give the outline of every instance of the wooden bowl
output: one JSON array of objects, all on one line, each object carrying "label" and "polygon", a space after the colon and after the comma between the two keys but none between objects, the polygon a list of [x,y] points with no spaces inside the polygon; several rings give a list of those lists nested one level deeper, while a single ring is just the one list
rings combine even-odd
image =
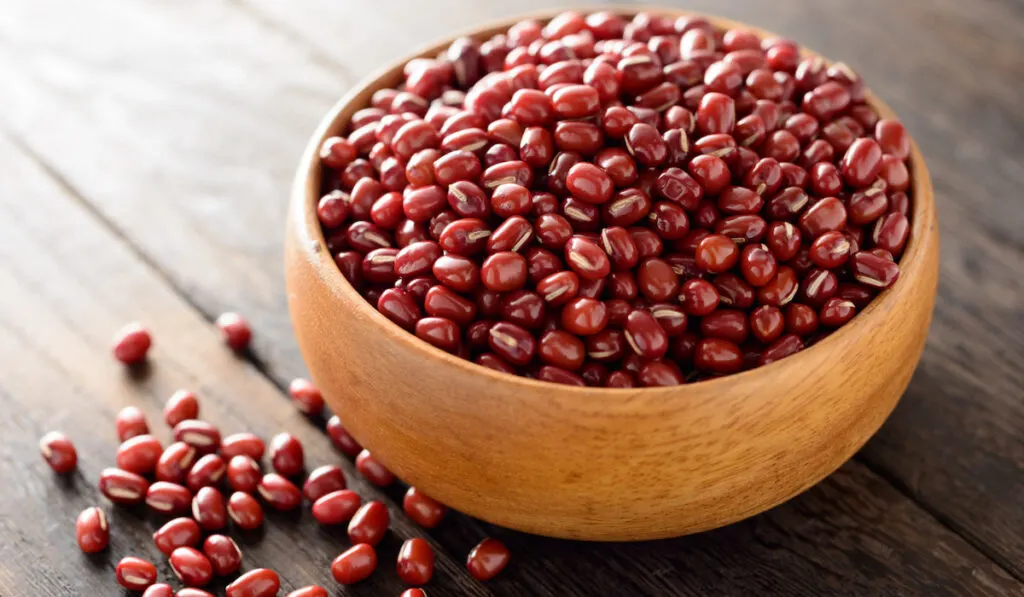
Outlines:
[{"label": "wooden bowl", "polygon": [[[771,365],[722,378],[671,388],[601,389],[561,386],[499,373],[437,350],[384,318],[345,281],[328,252],[315,213],[321,174],[317,150],[326,137],[340,133],[354,111],[366,105],[375,90],[396,85],[408,58],[436,55],[454,36],[407,57],[364,81],[330,111],[313,135],[299,166],[287,223],[286,268],[289,305],[298,341],[316,384],[352,435],[404,480],[451,507],[492,523],[540,535],[587,540],[642,540],[679,536],[729,524],[771,508],[820,481],[853,455],[882,424],[906,388],[923,349],[936,294],[939,249],[932,183],[918,148],[913,146],[910,167],[913,180],[912,229],[898,281],[839,331],[810,348]],[[506,19],[468,32],[480,38],[505,30],[518,19]],[[885,117],[894,117],[892,110],[872,95],[868,101]],[[751,27],[709,16],[715,25]],[[641,10],[636,7],[618,10],[626,16]],[[555,11],[529,17],[548,20]],[[662,14],[683,15],[683,11],[664,9]]]}]

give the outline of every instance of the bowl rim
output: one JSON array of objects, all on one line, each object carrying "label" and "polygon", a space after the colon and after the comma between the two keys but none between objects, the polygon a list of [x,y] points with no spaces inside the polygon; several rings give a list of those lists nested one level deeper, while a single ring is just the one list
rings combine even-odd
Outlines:
[{"label": "bowl rim", "polygon": [[[930,232],[937,228],[937,215],[931,177],[917,143],[909,133],[911,149],[907,166],[911,176],[910,233],[900,264],[900,276],[896,283],[881,292],[846,324],[809,347],[772,363],[714,378],[672,386],[621,388],[564,385],[497,371],[441,350],[402,328],[384,316],[356,291],[342,274],[326,246],[326,240],[316,214],[323,173],[318,151],[326,138],[340,135],[351,116],[341,118],[350,107],[353,111],[366,106],[349,106],[363,94],[390,86],[389,81],[398,79],[406,62],[417,57],[434,56],[459,37],[481,38],[506,29],[527,18],[545,22],[564,12],[574,11],[586,14],[607,11],[629,18],[643,11],[675,17],[687,16],[704,18],[717,27],[741,28],[755,32],[762,38],[784,37],[756,26],[706,13],[666,7],[607,5],[597,7],[550,8],[496,19],[434,39],[363,77],[331,107],[316,127],[301,156],[291,191],[290,220],[306,258],[314,268],[319,278],[336,298],[354,304],[360,315],[380,324],[381,331],[398,341],[408,343],[425,356],[469,373],[490,377],[496,383],[514,383],[530,390],[554,390],[578,397],[599,395],[611,398],[636,398],[637,391],[643,391],[645,396],[685,394],[686,388],[697,385],[706,390],[720,389],[726,392],[733,381],[770,373],[799,372],[811,357],[806,354],[817,348],[842,341],[842,337],[859,336],[874,329],[902,300],[910,287],[909,278],[921,274],[929,251],[938,251],[937,235]],[[897,119],[895,111],[869,89],[865,88],[865,102],[876,110],[880,118]],[[800,55],[820,58],[827,64],[838,63],[801,44]]]}]

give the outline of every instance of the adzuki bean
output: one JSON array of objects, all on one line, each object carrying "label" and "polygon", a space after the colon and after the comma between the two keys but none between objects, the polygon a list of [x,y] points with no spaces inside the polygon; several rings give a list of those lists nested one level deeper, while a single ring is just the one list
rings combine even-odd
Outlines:
[{"label": "adzuki bean", "polygon": [[[526,20],[487,40],[457,39],[439,58],[410,60],[399,89],[381,89],[352,118],[349,134],[325,139],[319,155],[326,174],[316,210],[331,252],[346,279],[392,321],[436,347],[494,369],[554,382],[625,387],[691,382],[759,366],[792,354],[846,323],[876,295],[899,280],[899,259],[911,241],[911,140],[900,122],[880,118],[866,100],[864,82],[846,66],[807,56],[790,40],[764,39],[747,30],[719,30],[702,19],[669,19],[645,13],[629,22],[615,14],[566,12],[546,23]],[[318,415],[324,404],[313,386],[297,381],[291,392],[301,411]],[[334,418],[327,429],[339,450],[355,457],[362,449]],[[356,465],[376,476],[363,455]],[[202,453],[213,450],[185,440]]]}]

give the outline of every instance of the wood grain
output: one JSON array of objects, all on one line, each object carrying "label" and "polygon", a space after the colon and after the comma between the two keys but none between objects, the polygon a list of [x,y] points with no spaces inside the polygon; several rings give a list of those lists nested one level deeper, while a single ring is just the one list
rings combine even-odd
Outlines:
[{"label": "wood grain", "polygon": [[[351,484],[366,499],[384,499],[392,513],[392,532],[378,548],[381,562],[393,562],[404,538],[427,535],[401,514],[401,506],[355,474],[353,468],[259,371],[227,350],[215,328],[169,288],[155,273],[69,194],[8,143],[0,141],[0,178],[8,184],[0,197],[0,285],[5,291],[0,315],[0,362],[5,362],[0,391],[7,415],[0,422],[0,477],[9,481],[0,508],[4,540],[0,545],[0,596],[114,595],[113,567],[122,556],[139,555],[158,563],[162,579],[174,578],[150,536],[166,519],[148,514],[144,508],[114,508],[95,489],[100,470],[112,464],[118,443],[112,420],[119,409],[133,403],[144,410],[155,433],[166,445],[171,435],[159,417],[164,400],[179,386],[195,390],[201,399],[201,417],[216,424],[226,433],[249,430],[265,438],[284,430],[302,437],[309,470],[324,463],[341,465]],[[283,514],[267,511],[268,526],[261,532],[234,534],[244,551],[245,567],[271,567],[279,572],[288,591],[314,582],[336,587],[328,569],[333,558],[350,545],[343,529],[322,529],[306,511]],[[149,367],[132,377],[109,355],[109,337],[128,318],[137,318],[153,328],[155,340]],[[101,505],[110,515],[112,547],[96,557],[83,557],[74,541],[74,521],[79,511],[91,505]],[[69,479],[56,478],[38,456],[37,439],[50,429],[63,429],[78,446],[80,466]],[[436,585],[440,593],[485,596],[492,592],[468,577],[461,562],[452,561],[433,540],[438,552]],[[382,565],[382,571],[348,595],[397,595],[405,588],[391,566]]]},{"label": "wood grain", "polygon": [[[595,589],[588,579],[626,583],[631,574],[673,579],[701,594],[732,581],[737,594],[752,583],[776,594],[799,594],[810,583],[828,593],[818,575],[831,575],[836,552],[843,552],[855,587],[887,578],[911,582],[899,563],[931,545],[906,538],[884,538],[894,525],[850,506],[873,498],[881,475],[984,553],[1024,579],[1024,434],[1022,345],[1018,334],[1024,315],[1020,300],[1024,215],[1015,199],[1024,180],[1016,158],[1024,144],[1024,130],[1018,108],[1024,38],[1019,4],[1008,0],[815,2],[697,1],[685,6],[746,20],[786,34],[855,66],[904,118],[932,166],[943,228],[940,298],[923,364],[893,417],[862,453],[850,485],[835,486],[837,476],[780,509],[801,517],[798,534],[773,535],[763,552],[731,534],[710,552],[732,563],[667,563],[656,555],[680,546],[634,547],[627,560],[615,549],[568,544],[559,554],[537,548],[537,569],[520,569],[489,587],[498,592],[549,586]],[[428,40],[485,19],[556,4],[529,0],[502,7],[456,0],[404,7],[307,0],[298,7],[270,0],[147,2],[100,0],[87,4],[37,0],[6,5],[0,13],[0,123],[83,193],[87,205],[142,251],[143,257],[207,316],[226,308],[242,308],[258,326],[257,353],[278,385],[304,369],[293,344],[282,292],[280,226],[295,159],[318,118],[358,76]],[[460,557],[482,530],[460,517],[435,536]],[[880,510],[899,514],[909,503],[887,490]],[[900,529],[933,528],[934,522],[916,511]],[[814,527],[813,519],[842,512],[838,529]],[[4,197],[24,173],[4,171]],[[860,568],[864,553],[879,554],[883,562]],[[574,554],[591,549],[594,556],[573,564]],[[0,566],[0,579],[23,578]],[[775,511],[752,521],[767,525]],[[922,593],[908,586],[889,593]],[[26,456],[5,452],[5,461]]]}]

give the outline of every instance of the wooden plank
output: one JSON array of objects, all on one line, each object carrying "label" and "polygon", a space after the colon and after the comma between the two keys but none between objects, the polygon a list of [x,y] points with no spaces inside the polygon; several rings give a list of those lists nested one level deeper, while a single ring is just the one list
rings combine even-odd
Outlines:
[{"label": "wooden plank", "polygon": [[[324,2],[313,10],[292,11],[284,26],[268,1],[236,12],[220,4],[183,2],[173,9],[109,0],[104,36],[76,37],[73,33],[94,22],[91,9],[63,7],[69,24],[50,23],[45,31],[12,27],[56,8],[53,0],[17,7],[15,16],[0,22],[0,72],[6,124],[85,192],[90,200],[209,315],[229,306],[243,308],[262,330],[256,349],[279,384],[303,368],[292,343],[280,285],[278,228],[293,159],[319,114],[356,75],[437,35],[494,15],[489,9],[451,1],[427,11],[364,11],[346,3]],[[847,57],[904,116],[932,161],[944,220],[958,225],[944,227],[944,291],[960,289],[961,301],[940,301],[930,350],[904,404],[865,454],[870,464],[920,500],[943,521],[1018,573],[1024,516],[1008,497],[1021,494],[1021,426],[1024,416],[1012,390],[1021,370],[1014,340],[998,330],[1020,321],[1019,308],[979,292],[972,296],[961,283],[973,280],[1003,298],[1014,291],[1019,268],[1011,259],[1021,215],[1001,202],[1021,174],[1010,162],[1020,144],[1012,126],[971,104],[991,88],[1007,118],[1017,118],[1007,106],[1010,74],[1019,66],[1012,51],[996,51],[994,59],[979,62],[980,52],[994,50],[977,28],[983,22],[1012,46],[1019,40],[1006,5],[985,1],[979,18],[949,2],[893,4],[875,0],[856,5],[789,3],[696,3],[695,7],[721,11],[797,37],[829,55]],[[973,328],[993,331],[990,350],[974,351],[964,347],[961,319],[988,310]],[[380,31],[381,21],[397,25],[393,38],[351,37],[352,31]],[[950,255],[959,256],[973,276],[950,279]],[[990,157],[995,160],[993,177],[972,179]],[[1006,386],[981,385],[977,382],[997,373],[1006,376]],[[954,376],[966,369],[980,372],[969,386]],[[992,269],[975,270],[970,262],[994,256]],[[130,63],[123,58],[123,47],[141,47]],[[965,57],[950,56],[953,42],[969,50]],[[863,47],[886,48],[886,52],[863,56]],[[241,76],[257,69],[274,77]],[[815,28],[822,22],[842,23],[843,27]],[[950,77],[969,82],[949,89]],[[993,240],[979,245],[978,236],[988,232]],[[964,129],[977,130],[977,137],[962,138]],[[936,23],[945,36],[929,37]],[[869,524],[864,536],[879,532]]]},{"label": "wooden plank", "polygon": [[[162,579],[174,578],[165,560],[152,544],[151,534],[164,520],[143,508],[114,508],[95,489],[100,470],[112,464],[117,445],[112,419],[121,407],[135,403],[147,413],[152,430],[166,445],[171,435],[159,416],[164,400],[177,387],[189,387],[201,395],[201,416],[229,433],[250,429],[266,439],[280,431],[289,431],[303,439],[308,469],[327,463],[343,466],[353,488],[367,499],[384,499],[392,513],[392,531],[378,548],[381,570],[357,589],[340,590],[328,571],[332,559],[349,545],[343,528],[324,529],[313,520],[307,509],[285,514],[267,511],[268,524],[262,532],[232,533],[243,547],[246,568],[271,567],[280,573],[288,590],[316,582],[346,595],[398,595],[404,588],[392,565],[404,538],[426,535],[401,513],[401,505],[354,474],[353,468],[259,371],[227,350],[215,329],[91,214],[6,141],[0,144],[0,179],[6,184],[0,200],[0,287],[5,291],[0,315],[0,361],[6,364],[0,382],[0,397],[7,415],[0,420],[0,477],[8,482],[4,500],[0,500],[0,523],[5,539],[0,545],[0,593],[6,597],[48,595],[111,595],[117,592],[112,570],[121,556],[138,555],[158,563]],[[138,376],[129,375],[109,354],[109,336],[129,318],[137,318],[153,328],[155,340],[149,366]],[[75,545],[75,518],[83,508],[100,504],[110,515],[112,538],[110,550],[95,557],[84,557]],[[37,439],[52,428],[66,431],[78,447],[80,467],[69,479],[56,478],[38,456]],[[433,584],[442,593],[483,596],[491,594],[487,587],[469,578],[461,562],[452,561],[436,543],[438,571]]]}]

